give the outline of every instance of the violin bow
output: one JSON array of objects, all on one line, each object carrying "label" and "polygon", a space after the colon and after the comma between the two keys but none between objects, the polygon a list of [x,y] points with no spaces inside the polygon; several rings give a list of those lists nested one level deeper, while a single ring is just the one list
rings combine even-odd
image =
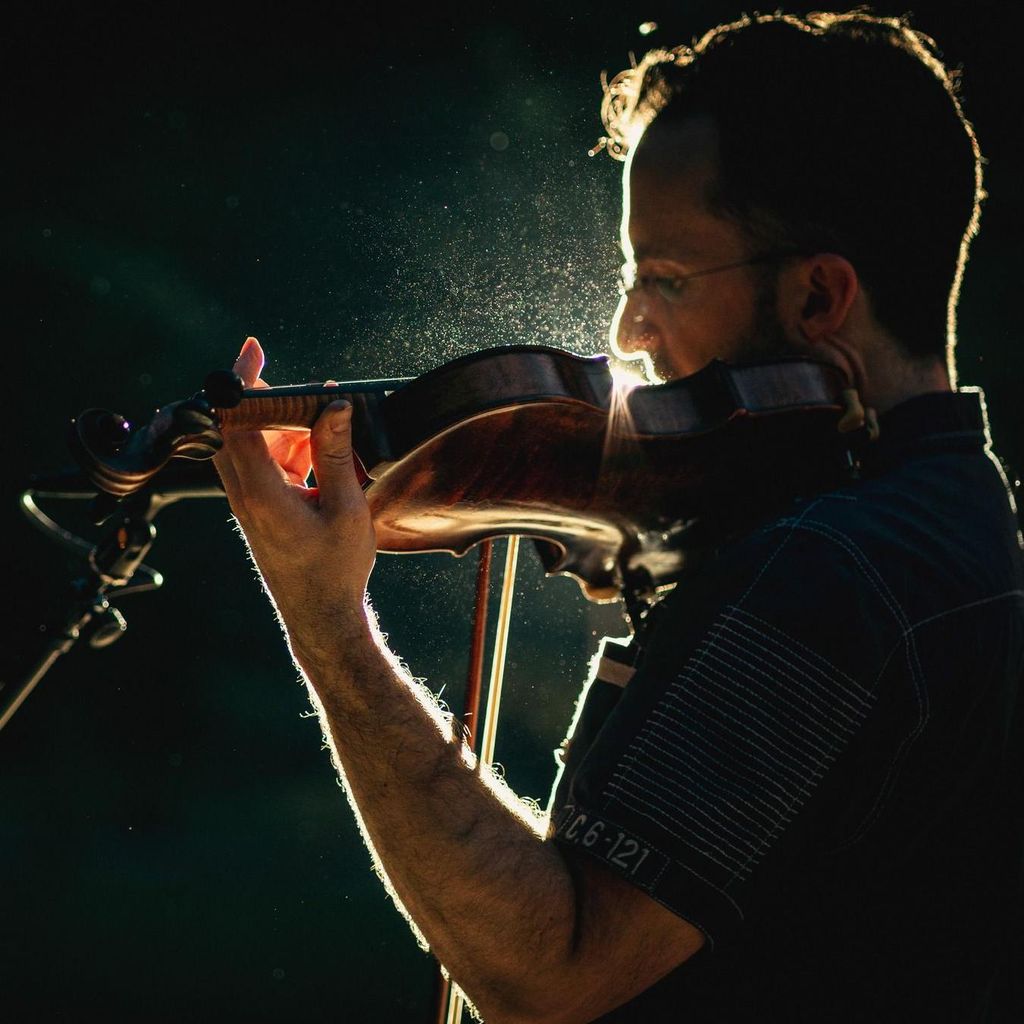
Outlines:
[{"label": "violin bow", "polygon": [[[507,539],[506,557],[496,626],[486,707],[482,728],[477,730],[481,692],[493,542],[489,540],[481,542],[476,585],[474,620],[463,714],[467,745],[475,754],[479,738],[478,771],[488,771],[493,761],[507,650],[519,549],[519,537],[511,534]],[[434,1024],[460,1024],[465,1000],[461,991],[439,968]]]}]

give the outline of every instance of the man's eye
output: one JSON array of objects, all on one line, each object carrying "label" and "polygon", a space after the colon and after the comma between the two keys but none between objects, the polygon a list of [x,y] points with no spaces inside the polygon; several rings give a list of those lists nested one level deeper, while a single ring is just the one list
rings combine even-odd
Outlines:
[{"label": "man's eye", "polygon": [[619,281],[619,289],[621,294],[625,295],[635,290],[655,291],[668,302],[674,302],[681,301],[685,290],[686,278],[637,274],[630,266],[626,265],[620,270]]},{"label": "man's eye", "polygon": [[675,277],[652,276],[648,278],[649,284],[669,302],[679,301],[682,297],[685,290],[685,280]]}]

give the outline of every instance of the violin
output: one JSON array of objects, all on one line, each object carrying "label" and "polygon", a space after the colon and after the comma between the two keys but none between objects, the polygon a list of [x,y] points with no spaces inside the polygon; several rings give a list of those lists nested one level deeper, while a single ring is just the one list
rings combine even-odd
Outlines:
[{"label": "violin", "polygon": [[343,397],[353,405],[353,448],[382,553],[446,551],[458,556],[490,537],[519,535],[535,539],[546,573],[574,576],[590,600],[609,601],[629,591],[649,595],[678,576],[693,554],[785,500],[835,484],[852,465],[844,435],[863,425],[863,415],[839,368],[804,358],[732,366],[717,360],[691,376],[660,385],[628,386],[614,380],[606,356],[580,357],[552,347],[517,345],[486,350],[458,358],[415,378],[245,389],[232,371],[215,371],[196,395],[160,408],[151,422],[135,430],[122,417],[105,410],[88,409],[72,422],[72,446],[79,464],[100,491],[120,500],[145,487],[173,458],[209,459],[220,449],[223,431],[309,429],[327,404]]}]

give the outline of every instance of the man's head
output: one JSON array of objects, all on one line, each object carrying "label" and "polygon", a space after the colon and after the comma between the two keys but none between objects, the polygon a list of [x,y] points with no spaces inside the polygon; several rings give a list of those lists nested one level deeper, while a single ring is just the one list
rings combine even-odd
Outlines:
[{"label": "man's head", "polygon": [[932,43],[900,20],[855,13],[755,16],[712,30],[693,46],[649,53],[638,66],[620,74],[607,86],[603,111],[609,152],[627,160],[623,233],[628,288],[616,318],[614,337],[624,354],[646,351],[662,377],[693,372],[714,356],[733,360],[808,350],[832,359],[826,349],[856,348],[851,358],[873,360],[872,348],[886,348],[909,367],[947,366],[955,336],[955,307],[969,241],[977,231],[982,167],[976,138],[956,99],[955,82],[935,55]]}]

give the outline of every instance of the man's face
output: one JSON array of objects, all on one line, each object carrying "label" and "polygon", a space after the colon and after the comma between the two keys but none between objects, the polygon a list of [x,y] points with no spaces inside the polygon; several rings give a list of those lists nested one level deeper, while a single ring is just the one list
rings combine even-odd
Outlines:
[{"label": "man's face", "polygon": [[692,374],[715,358],[733,362],[781,352],[787,346],[775,309],[774,292],[765,293],[765,265],[732,267],[671,286],[669,282],[691,274],[737,263],[755,255],[748,240],[737,226],[712,214],[707,208],[706,189],[714,179],[717,147],[711,120],[694,118],[674,125],[654,122],[631,153],[624,170],[624,196],[621,242],[626,264],[632,264],[638,284],[622,297],[610,330],[612,350],[625,359],[644,359],[648,371],[665,381]]}]

